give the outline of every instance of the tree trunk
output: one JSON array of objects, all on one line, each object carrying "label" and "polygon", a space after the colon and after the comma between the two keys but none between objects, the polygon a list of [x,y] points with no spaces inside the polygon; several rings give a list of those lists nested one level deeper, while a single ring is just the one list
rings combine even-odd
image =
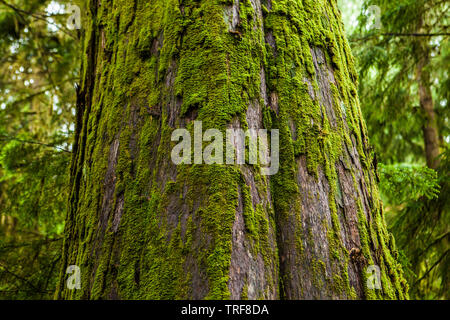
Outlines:
[{"label": "tree trunk", "polygon": [[427,67],[430,61],[430,50],[428,46],[428,39],[424,40],[420,39],[417,42],[419,60],[416,69],[416,75],[418,84],[420,105],[424,115],[424,122],[423,129],[426,161],[428,167],[436,170],[439,166],[440,162],[440,149],[438,125],[434,108],[431,90],[430,75]]},{"label": "tree trunk", "polygon": [[[407,298],[407,286],[399,264],[393,239],[386,229],[364,122],[362,118],[356,88],[356,72],[335,1],[314,0],[203,0],[107,1],[91,0],[88,5],[82,85],[78,95],[78,121],[71,176],[70,210],[67,219],[63,261],[57,298],[125,299],[252,299]],[[192,130],[194,121],[202,121],[203,129],[252,128],[278,129],[280,133],[280,170],[275,176],[263,176],[256,165],[176,165],[171,161],[172,133],[177,127]],[[81,290],[68,290],[65,283],[69,264],[81,268]],[[382,288],[375,291],[367,287],[367,267],[379,265]]]}]

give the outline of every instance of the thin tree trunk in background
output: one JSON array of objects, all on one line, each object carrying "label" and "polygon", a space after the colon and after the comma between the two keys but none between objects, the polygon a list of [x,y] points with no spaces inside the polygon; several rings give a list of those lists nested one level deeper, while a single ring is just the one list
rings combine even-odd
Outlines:
[{"label": "thin tree trunk in background", "polygon": [[[103,1],[93,0],[88,3],[81,90],[78,94],[78,116],[71,176],[70,210],[67,217],[62,267],[57,299],[247,299],[407,298],[407,286],[399,264],[393,239],[386,229],[364,122],[360,110],[356,87],[356,72],[335,1],[315,0],[267,1],[231,1],[207,0]],[[194,120],[203,122],[203,129],[252,128],[280,129],[280,171],[275,176],[262,176],[258,167],[250,165],[174,165],[171,160],[171,134],[177,127],[192,130]],[[71,264],[81,267],[82,290],[67,290],[65,269]],[[380,266],[382,287],[379,291],[367,288],[367,268],[372,265]]]},{"label": "thin tree trunk in background", "polygon": [[436,169],[439,167],[440,161],[439,154],[440,156],[440,142],[437,122],[430,85],[430,76],[429,71],[425,69],[428,66],[430,58],[430,49],[429,51],[427,40],[421,40],[418,45],[420,49],[419,54],[420,59],[417,65],[417,78],[419,89],[420,104],[425,116],[423,129],[425,146],[425,154],[428,168]]}]

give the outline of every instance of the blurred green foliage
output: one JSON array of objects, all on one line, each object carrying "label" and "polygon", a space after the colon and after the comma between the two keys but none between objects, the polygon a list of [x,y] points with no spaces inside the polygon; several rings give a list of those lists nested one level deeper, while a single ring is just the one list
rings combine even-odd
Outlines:
[{"label": "blurred green foliage", "polygon": [[78,76],[79,65],[77,32],[66,29],[66,23],[68,15],[65,11],[65,1],[29,0],[0,0],[0,99],[0,299],[48,299],[52,297],[58,275],[61,246],[68,191],[68,170],[70,165],[75,103],[74,85]]}]

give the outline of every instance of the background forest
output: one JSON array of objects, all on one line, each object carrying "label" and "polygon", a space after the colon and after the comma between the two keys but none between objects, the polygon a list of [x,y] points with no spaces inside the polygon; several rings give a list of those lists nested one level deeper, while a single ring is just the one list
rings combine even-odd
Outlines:
[{"label": "background forest", "polygon": [[[359,96],[377,161],[379,181],[389,229],[393,232],[410,288],[410,297],[414,299],[450,299],[449,227],[450,223],[449,189],[450,179],[449,145],[450,141],[449,115],[450,83],[448,76],[450,61],[449,30],[450,2],[441,0],[340,0],[339,3],[348,36],[359,70]],[[21,0],[0,0],[0,126],[0,299],[52,299],[58,276],[69,182],[69,173],[75,117],[76,97],[79,80],[80,50],[83,28],[73,29],[77,11],[72,11],[75,1]]]}]

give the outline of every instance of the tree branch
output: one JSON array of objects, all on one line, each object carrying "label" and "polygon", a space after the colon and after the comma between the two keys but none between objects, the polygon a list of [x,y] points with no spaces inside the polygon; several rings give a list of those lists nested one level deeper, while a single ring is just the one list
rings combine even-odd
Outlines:
[{"label": "tree branch", "polygon": [[36,19],[44,21],[49,24],[54,26],[69,36],[75,39],[77,39],[77,37],[75,36],[62,26],[52,22],[47,19],[52,17],[47,15],[42,14],[38,14],[21,9],[16,7],[11,4],[10,4],[3,0],[0,0],[0,3],[11,9],[17,13],[27,25],[29,25],[28,24],[22,15],[23,14],[29,15],[30,16]]},{"label": "tree branch", "polygon": [[38,141],[28,140],[23,140],[18,138],[12,137],[7,136],[2,134],[4,138],[0,138],[0,141],[18,141],[24,143],[39,145],[51,148],[54,148],[61,151],[68,153],[72,153],[72,152],[68,150],[61,147],[56,146],[49,144],[43,143]]},{"label": "tree branch", "polygon": [[421,281],[437,266],[445,257],[450,251],[450,249],[449,249],[426,271],[424,275],[415,282],[414,285],[415,286]]},{"label": "tree branch", "polygon": [[439,32],[437,33],[383,33],[371,35],[366,37],[358,38],[350,38],[349,41],[352,42],[356,42],[368,40],[377,37],[375,36],[379,36],[402,37],[425,37],[446,36],[450,36],[450,33],[446,32]]}]

